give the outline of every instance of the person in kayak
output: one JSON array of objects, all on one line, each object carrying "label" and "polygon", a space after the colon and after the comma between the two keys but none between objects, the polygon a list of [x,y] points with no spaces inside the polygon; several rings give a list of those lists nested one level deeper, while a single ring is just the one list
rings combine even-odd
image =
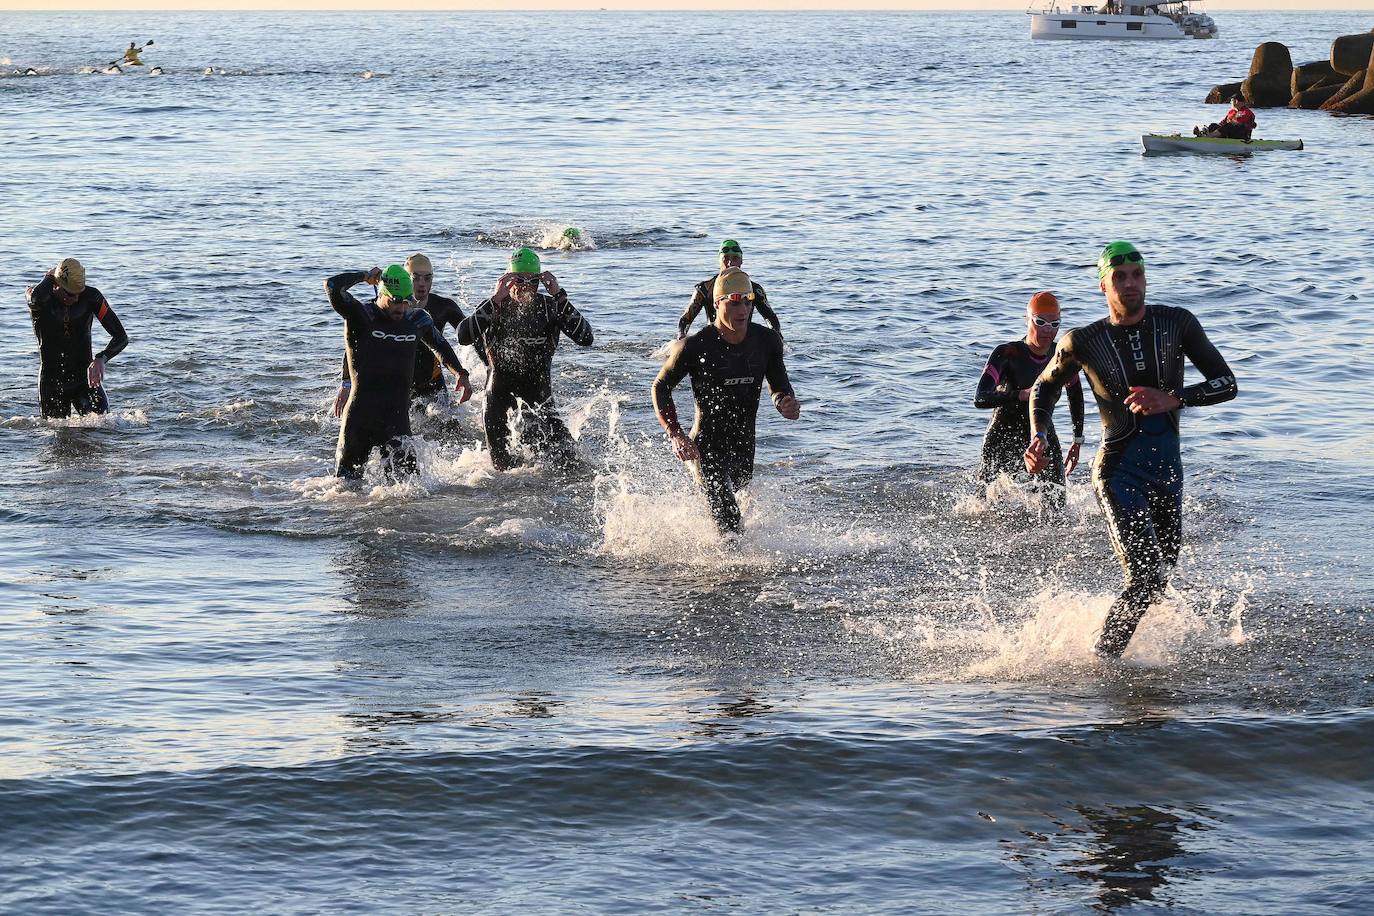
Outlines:
[{"label": "person in kayak", "polygon": [[[455,392],[460,394],[460,404],[472,395],[465,369],[426,311],[412,307],[413,284],[409,274],[400,263],[385,268],[341,273],[326,280],[326,291],[331,306],[345,321],[351,385],[343,413],[336,455],[336,476],[358,479],[374,447],[381,451],[385,473],[391,478],[416,473],[416,459],[403,438],[411,435],[409,412],[416,348],[423,343],[459,378]],[[363,281],[378,288],[376,300],[364,303],[355,298],[349,290]]]},{"label": "person in kayak", "polygon": [[[455,301],[432,292],[434,273],[432,263],[425,254],[416,253],[407,258],[404,266],[412,278],[414,308],[426,311],[442,337],[444,326],[458,327],[465,315]],[[414,374],[412,384],[412,396],[418,398],[436,398],[446,390],[441,365],[427,346],[416,347]],[[346,349],[342,363],[341,385],[336,395],[333,411],[334,416],[340,417],[349,396],[352,381]],[[458,390],[461,395],[460,403],[471,397],[471,391],[465,378],[460,378]]]},{"label": "person in kayak", "polygon": [[[551,272],[544,271],[537,253],[525,246],[511,254],[508,271],[499,279],[493,295],[478,306],[458,327],[458,341],[482,351],[489,367],[484,418],[485,433],[493,465],[502,472],[523,463],[511,445],[510,413],[515,410],[522,419],[525,445],[563,465],[576,460],[572,437],[558,414],[551,386],[552,361],[561,333],[584,348],[593,344],[593,332],[588,322],[570,302],[565,290]],[[547,293],[538,292],[542,283]]]},{"label": "person in kayak", "polygon": [[1229,139],[1250,140],[1256,125],[1256,117],[1242,94],[1238,93],[1231,98],[1231,108],[1221,122],[1211,124],[1204,128],[1194,127],[1194,136]]},{"label": "person in kayak", "polygon": [[[797,420],[801,408],[789,380],[783,358],[783,342],[779,333],[750,322],[757,295],[749,276],[737,268],[726,268],[715,280],[712,297],[716,313],[713,322],[684,341],[676,341],[654,384],[652,394],[656,416],[667,433],[677,457],[684,462],[695,462],[694,473],[721,533],[738,533],[742,519],[735,495],[752,479],[755,450],[755,426],[762,385],[766,378],[776,410],[788,420]],[[671,391],[690,374],[695,402],[695,419],[690,435],[681,428]]]},{"label": "person in kayak", "polygon": [[125,51],[123,59],[124,64],[130,66],[143,66],[140,56],[142,49],[137,47],[136,42],[130,42],[129,48]]},{"label": "person in kayak", "polygon": [[[1030,415],[1028,402],[1032,386],[1049,361],[1062,318],[1058,300],[1052,292],[1036,292],[1027,303],[1026,337],[997,346],[989,358],[977,385],[974,407],[993,411],[984,439],[979,477],[981,491],[1000,475],[1019,476],[1024,468],[1024,447],[1031,435]],[[1047,429],[1047,466],[1035,477],[1049,486],[1045,493],[1046,504],[1053,508],[1061,508],[1065,502],[1065,480],[1078,464],[1083,437],[1084,415],[1084,395],[1076,372],[1066,383],[1074,438],[1067,454],[1063,453],[1053,425]]]},{"label": "person in kayak", "polygon": [[[1026,468],[1036,474],[1047,465],[1051,413],[1063,386],[1081,367],[1092,387],[1102,422],[1103,440],[1093,465],[1093,483],[1106,520],[1109,536],[1124,572],[1124,589],[1109,610],[1095,649],[1103,657],[1120,657],[1146,611],[1164,592],[1181,547],[1183,470],[1180,455],[1179,414],[1182,409],[1226,403],[1237,395],[1237,383],[1228,366],[1192,313],[1182,308],[1146,304],[1146,277],[1143,256],[1130,242],[1115,241],[1104,248],[1098,261],[1099,281],[1110,311],[1107,317],[1065,334],[1030,395],[1033,435],[1025,452]],[[1184,387],[1185,356],[1203,374],[1203,382]]]},{"label": "person in kayak", "polygon": [[[719,274],[696,284],[693,296],[688,306],[679,319],[678,339],[685,339],[692,324],[698,314],[705,308],[708,324],[713,324],[717,318],[713,295],[714,285]],[[726,239],[720,244],[719,255],[720,271],[742,269],[743,255],[741,245],[733,239]],[[766,293],[761,285],[753,283],[753,305],[775,332],[781,336],[779,320],[769,304]]]},{"label": "person in kayak", "polygon": [[[86,284],[86,271],[76,258],[65,258],[39,282],[26,290],[33,329],[38,341],[40,354],[39,397],[41,415],[46,418],[65,418],[72,414],[105,413],[108,409],[108,400],[103,385],[108,361],[125,349],[129,340],[122,323],[99,290]],[[92,357],[91,323],[98,320],[111,338],[105,348]]]}]

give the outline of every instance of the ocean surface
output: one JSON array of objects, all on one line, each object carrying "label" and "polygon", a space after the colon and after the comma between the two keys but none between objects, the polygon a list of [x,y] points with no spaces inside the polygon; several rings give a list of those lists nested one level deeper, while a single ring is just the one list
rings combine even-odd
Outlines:
[{"label": "ocean surface", "polygon": [[[1155,907],[1190,913],[1367,913],[1374,890],[1374,579],[1370,197],[1374,187],[1374,119],[1261,110],[1260,135],[1303,138],[1306,151],[1243,158],[1141,155],[1138,135],[1217,119],[1208,87],[1243,76],[1259,41],[1286,40],[1298,62],[1326,57],[1332,37],[1374,27],[1371,15],[1218,13],[1220,40],[1155,44],[1031,43],[1026,16],[1014,14],[4,15],[0,20],[0,463],[0,912],[1067,913]],[[975,382],[992,347],[1021,335],[1024,300],[1038,288],[1058,291],[1071,327],[1105,313],[1092,265],[1102,243],[1132,238],[1147,253],[1151,300],[1194,309],[1239,378],[1236,401],[1184,414],[1188,544],[1168,600],[1150,613],[1122,664],[1096,664],[1088,649],[1121,580],[1083,469],[1060,517],[1009,485],[978,498],[972,480],[988,415],[971,407]],[[586,467],[494,473],[482,442],[479,403],[416,408],[420,479],[346,484],[332,478],[341,322],[322,294],[325,276],[428,253],[441,291],[470,308],[486,296],[514,245],[535,244],[596,330],[596,346],[559,351],[555,387]],[[789,424],[764,405],[744,537],[724,544],[653,420],[648,389],[694,283],[713,274],[718,239],[737,238],[781,318],[803,417]],[[109,366],[110,415],[63,422],[37,418],[37,353],[23,291],[65,255],[81,258],[133,341]],[[91,72],[145,39],[163,76]],[[581,251],[550,246],[569,224],[591,240]]]}]

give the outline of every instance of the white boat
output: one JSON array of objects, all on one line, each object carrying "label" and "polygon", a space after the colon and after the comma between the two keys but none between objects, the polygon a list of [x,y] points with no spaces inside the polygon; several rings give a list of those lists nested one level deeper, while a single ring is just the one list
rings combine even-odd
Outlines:
[{"label": "white boat", "polygon": [[1142,144],[1147,152],[1188,152],[1233,154],[1245,154],[1258,151],[1282,150],[1295,151],[1304,149],[1303,140],[1268,140],[1260,139],[1246,140],[1192,136],[1147,134],[1142,136]]},{"label": "white boat", "polygon": [[1213,18],[1204,13],[1193,9],[1194,4],[1186,0],[1105,0],[1101,4],[1062,5],[1055,0],[1048,0],[1041,9],[1027,11],[1031,17],[1031,35],[1033,39],[1072,40],[1077,39],[1176,40],[1190,38],[1217,38],[1218,30]]}]

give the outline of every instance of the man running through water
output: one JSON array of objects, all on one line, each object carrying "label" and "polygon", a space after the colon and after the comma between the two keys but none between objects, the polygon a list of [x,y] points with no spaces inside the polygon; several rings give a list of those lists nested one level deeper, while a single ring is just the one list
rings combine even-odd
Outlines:
[{"label": "man running through water", "polygon": [[[478,348],[489,367],[484,418],[485,433],[493,465],[502,472],[523,463],[511,444],[510,412],[515,410],[522,419],[525,445],[563,465],[576,460],[572,437],[556,411],[551,382],[552,362],[561,333],[584,348],[594,343],[592,329],[551,272],[543,271],[538,255],[530,248],[520,248],[511,255],[508,272],[502,275],[492,296],[480,304],[458,327],[458,342]],[[548,293],[538,292],[541,283]]]},{"label": "man running through water", "polygon": [[[674,345],[652,388],[656,416],[667,433],[679,460],[696,463],[694,472],[721,533],[737,533],[742,521],[735,493],[749,484],[753,474],[756,420],[762,384],[766,378],[776,410],[788,420],[797,420],[801,411],[784,366],[782,336],[750,321],[757,294],[748,274],[730,267],[717,276],[712,294],[716,314],[712,324]],[[680,426],[671,390],[690,374],[696,406],[694,425],[690,437]]]},{"label": "man running through water", "polygon": [[[411,308],[413,289],[411,277],[402,265],[392,264],[384,271],[378,268],[339,274],[325,281],[330,304],[346,321],[347,360],[351,376],[350,394],[344,408],[337,450],[336,476],[358,480],[373,448],[380,448],[387,477],[416,473],[415,456],[403,440],[411,434],[409,411],[416,348],[421,344],[432,350],[459,379],[455,387],[462,403],[472,395],[466,371],[425,310]],[[348,291],[362,281],[377,287],[377,299],[372,302],[361,302]]]},{"label": "man running through water", "polygon": [[[1117,240],[1105,247],[1098,261],[1100,286],[1109,305],[1109,316],[1064,335],[1052,360],[1033,387],[1030,400],[1034,433],[1025,452],[1026,467],[1035,474],[1046,466],[1051,413],[1063,385],[1082,367],[1093,389],[1103,425],[1103,440],[1093,467],[1093,483],[1107,522],[1108,532],[1125,574],[1124,589],[1109,611],[1095,649],[1099,655],[1115,658],[1123,653],[1147,609],[1162,596],[1181,549],[1183,472],[1180,455],[1179,410],[1216,404],[1234,399],[1238,389],[1231,371],[1192,313],[1182,308],[1146,304],[1146,275],[1143,257],[1131,243]],[[1184,387],[1184,356],[1205,376],[1202,383]]]},{"label": "man running through water", "polygon": [[[128,345],[128,337],[118,317],[98,289],[87,285],[84,267],[74,258],[65,258],[36,285],[26,290],[33,328],[40,348],[39,400],[42,416],[46,418],[66,418],[74,411],[78,414],[102,414],[108,411],[108,401],[103,385],[107,363]],[[108,346],[92,357],[91,326],[97,319],[111,337]]]},{"label": "man running through water", "polygon": [[[720,273],[697,284],[691,301],[679,320],[678,339],[685,339],[695,318],[705,308],[708,324],[714,324],[716,320],[716,309],[714,299],[714,288]],[[741,269],[743,258],[742,248],[738,242],[732,239],[727,239],[721,242],[719,258],[720,271]],[[765,291],[761,285],[752,283],[753,305],[777,334],[781,336],[779,320],[769,305]]]},{"label": "man running through water", "polygon": [[[1023,339],[1000,345],[993,351],[978,382],[974,404],[976,408],[994,410],[984,438],[979,478],[983,489],[1000,475],[1018,476],[1023,469],[1025,444],[1031,436],[1030,413],[1028,403],[1031,387],[1049,360],[1061,320],[1060,305],[1052,292],[1038,292],[1031,297],[1027,309],[1027,333]],[[1084,397],[1076,372],[1067,384],[1074,440],[1065,456],[1053,427],[1048,428],[1048,466],[1036,476],[1039,481],[1052,485],[1044,491],[1047,504],[1060,509],[1065,503],[1065,478],[1077,467],[1083,437]]]},{"label": "man running through water", "polygon": [[[414,308],[426,310],[442,337],[445,325],[457,328],[465,316],[456,301],[432,292],[434,273],[431,261],[422,253],[410,255],[404,265],[412,280]],[[441,365],[427,346],[416,347],[412,395],[418,398],[434,398],[446,390]],[[349,395],[351,380],[347,350],[342,361],[342,381],[336,396],[333,412],[336,417],[341,416]],[[470,398],[470,392],[462,400]]]}]

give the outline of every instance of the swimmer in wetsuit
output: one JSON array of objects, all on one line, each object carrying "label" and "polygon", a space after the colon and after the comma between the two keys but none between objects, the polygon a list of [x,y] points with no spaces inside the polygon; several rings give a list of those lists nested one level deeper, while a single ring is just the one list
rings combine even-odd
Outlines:
[{"label": "swimmer in wetsuit", "polygon": [[[984,440],[979,478],[983,488],[1000,475],[1019,476],[1024,469],[1024,448],[1031,435],[1030,413],[1028,403],[1031,387],[1049,361],[1061,319],[1059,302],[1052,292],[1039,292],[1031,297],[1027,310],[1027,334],[1023,339],[1000,345],[993,351],[979,380],[974,403],[976,408],[994,410]],[[1076,372],[1066,385],[1074,434],[1073,443],[1065,456],[1052,425],[1048,428],[1047,467],[1035,478],[1053,485],[1046,493],[1048,504],[1057,509],[1065,503],[1065,478],[1078,465],[1084,426],[1084,397]]]},{"label": "swimmer in wetsuit", "polygon": [[[799,418],[800,405],[790,384],[783,359],[782,336],[750,321],[754,300],[754,287],[746,273],[734,268],[723,271],[716,280],[712,298],[717,312],[713,323],[684,341],[675,343],[653,386],[653,400],[657,418],[667,432],[677,457],[685,462],[696,462],[695,474],[721,533],[737,533],[742,522],[735,492],[747,486],[753,475],[756,419],[762,385],[766,378],[777,411],[790,421]],[[672,389],[690,374],[697,411],[690,437],[679,424]]]},{"label": "swimmer in wetsuit", "polygon": [[[42,416],[46,418],[65,418],[72,414],[105,413],[108,409],[108,400],[103,386],[106,364],[127,346],[128,338],[120,320],[98,289],[87,285],[84,267],[75,258],[66,258],[27,293],[32,323],[40,348],[39,397]],[[92,356],[91,326],[97,319],[112,338],[103,350]]]},{"label": "swimmer in wetsuit", "polygon": [[[359,479],[372,449],[380,448],[386,473],[392,477],[416,472],[415,457],[402,439],[411,435],[409,408],[416,348],[423,343],[459,378],[455,388],[462,403],[472,395],[467,373],[425,310],[411,308],[413,288],[409,274],[400,264],[394,264],[383,270],[346,272],[327,279],[326,288],[330,304],[345,320],[351,384],[349,398],[344,408],[337,450],[336,476]],[[362,281],[379,287],[376,302],[360,302],[348,290]]]},{"label": "swimmer in wetsuit", "polygon": [[[714,288],[717,277],[711,277],[696,284],[692,300],[679,319],[678,339],[685,339],[695,318],[705,308],[708,324],[714,324],[716,317],[716,309],[714,301]],[[769,324],[775,332],[781,336],[779,320],[769,304],[765,291],[761,285],[752,283],[753,303],[758,312]],[[721,271],[741,268],[743,257],[742,249],[738,242],[732,239],[726,239],[721,243],[719,261]]]},{"label": "swimmer in wetsuit", "polygon": [[[1125,574],[1125,588],[1109,611],[1095,650],[1105,657],[1120,657],[1147,609],[1163,594],[1181,549],[1183,472],[1180,455],[1179,412],[1183,408],[1218,404],[1235,398],[1238,387],[1227,363],[1209,340],[1195,316],[1186,309],[1146,304],[1145,265],[1141,253],[1129,242],[1117,241],[1104,248],[1098,263],[1100,284],[1109,305],[1109,316],[1067,333],[1033,388],[1030,401],[1034,434],[1025,453],[1027,469],[1037,473],[1046,464],[1051,411],[1063,386],[1081,367],[1092,387],[1102,420],[1103,440],[1093,467],[1094,487],[1105,516],[1111,541]],[[1202,373],[1205,381],[1184,387],[1184,357]]]},{"label": "swimmer in wetsuit", "polygon": [[[432,293],[434,273],[432,263],[423,253],[410,255],[404,265],[412,280],[414,303],[413,307],[425,310],[442,336],[445,325],[456,328],[465,316],[455,300]],[[412,393],[414,397],[434,398],[446,390],[441,364],[427,346],[416,347]],[[342,362],[342,378],[333,409],[334,416],[341,416],[349,395],[352,380],[346,350]]]},{"label": "swimmer in wetsuit", "polygon": [[[523,427],[525,443],[538,453],[552,458],[559,464],[569,464],[576,458],[572,437],[557,413],[551,386],[552,361],[561,333],[584,348],[594,343],[591,325],[569,301],[566,293],[552,273],[543,271],[538,255],[527,247],[512,253],[508,272],[501,277],[492,296],[482,303],[458,326],[458,342],[479,349],[489,367],[484,418],[485,433],[493,465],[503,472],[523,462],[511,447],[509,412],[518,410],[527,425]],[[538,292],[541,282],[548,293]]]}]

